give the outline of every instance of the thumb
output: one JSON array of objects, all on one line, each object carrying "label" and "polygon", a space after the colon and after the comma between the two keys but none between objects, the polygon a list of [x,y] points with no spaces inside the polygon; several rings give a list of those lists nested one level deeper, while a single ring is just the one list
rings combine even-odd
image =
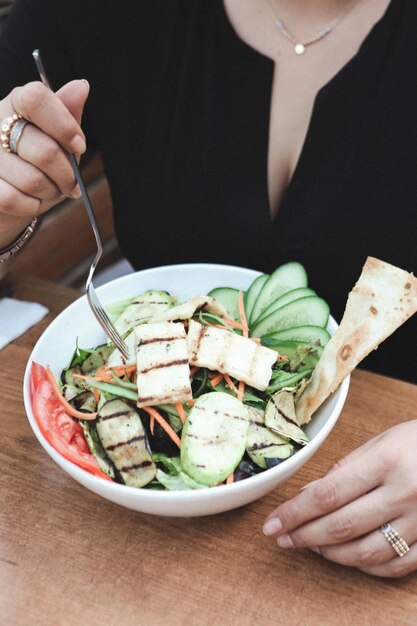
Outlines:
[{"label": "thumb", "polygon": [[84,79],[80,80],[74,80],[64,85],[56,94],[73,116],[80,125],[81,121],[84,106],[88,96],[90,87],[88,81]]}]

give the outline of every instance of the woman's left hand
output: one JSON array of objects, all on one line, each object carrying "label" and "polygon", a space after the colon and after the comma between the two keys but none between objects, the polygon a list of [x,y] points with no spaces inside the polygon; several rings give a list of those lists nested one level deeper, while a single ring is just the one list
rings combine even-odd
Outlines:
[{"label": "woman's left hand", "polygon": [[[351,453],[334,466],[326,476],[309,484],[295,497],[281,505],[268,516],[264,526],[264,534],[277,536],[278,545],[284,548],[310,548],[329,560],[358,569],[372,575],[384,577],[401,577],[417,569],[417,420],[400,424],[379,435]],[[389,522],[409,546],[411,550],[400,559],[379,528]]]}]

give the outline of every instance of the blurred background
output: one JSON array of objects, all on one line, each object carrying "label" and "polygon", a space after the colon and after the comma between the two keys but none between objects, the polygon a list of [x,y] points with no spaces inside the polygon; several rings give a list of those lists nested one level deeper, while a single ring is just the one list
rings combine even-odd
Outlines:
[{"label": "blurred background", "polygon": [[[52,209],[43,219],[37,233],[15,258],[12,267],[13,271],[24,272],[25,274],[58,282],[65,285],[82,289],[84,285],[91,261],[96,249],[94,238],[82,200],[66,200]],[[93,282],[96,286],[132,271],[130,264],[123,259],[114,234],[111,199],[108,186],[99,157],[95,156],[83,167],[83,176],[88,188],[91,201],[95,211],[103,242],[103,255]],[[14,0],[0,0],[0,32],[10,10]]]}]

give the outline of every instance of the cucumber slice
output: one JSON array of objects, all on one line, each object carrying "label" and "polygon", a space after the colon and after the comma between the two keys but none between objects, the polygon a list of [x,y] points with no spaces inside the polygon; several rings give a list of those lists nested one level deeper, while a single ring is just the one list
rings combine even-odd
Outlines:
[{"label": "cucumber slice", "polygon": [[246,291],[244,300],[246,317],[249,325],[251,321],[252,312],[254,305],[258,297],[260,292],[268,279],[269,279],[270,275],[266,274],[262,274],[255,279],[252,283],[247,291]]},{"label": "cucumber slice", "polygon": [[239,290],[233,288],[225,287],[220,287],[214,289],[210,291],[207,295],[214,298],[224,306],[227,310],[231,319],[238,321],[240,321],[240,318],[238,308],[238,300]]},{"label": "cucumber slice", "polygon": [[205,394],[199,397],[191,410],[183,427],[181,443],[181,461],[183,469],[191,478],[207,486],[214,486],[224,481],[238,465],[245,451],[249,422],[249,413],[247,407],[234,397],[225,393],[220,392]]},{"label": "cucumber slice", "polygon": [[251,330],[251,336],[258,337],[281,330],[291,328],[296,326],[315,325],[320,326],[324,328],[327,324],[329,316],[329,306],[324,300],[316,296],[308,296],[294,301],[282,307],[255,325]]},{"label": "cucumber slice", "polygon": [[251,317],[252,323],[260,317],[263,312],[269,305],[280,297],[285,293],[296,288],[307,287],[307,275],[305,269],[300,263],[294,262],[290,262],[278,267],[271,275],[265,283],[256,300],[252,310]]},{"label": "cucumber slice", "polygon": [[279,308],[297,299],[304,297],[310,296],[317,295],[312,289],[305,287],[290,290],[272,303],[265,309],[261,315],[254,323],[256,324]]},{"label": "cucumber slice", "polygon": [[301,341],[309,343],[315,343],[319,341],[321,346],[325,346],[330,338],[330,334],[322,327],[309,325],[311,326],[300,326],[279,331],[266,335],[262,336],[262,344],[268,347],[270,347],[280,341]]}]

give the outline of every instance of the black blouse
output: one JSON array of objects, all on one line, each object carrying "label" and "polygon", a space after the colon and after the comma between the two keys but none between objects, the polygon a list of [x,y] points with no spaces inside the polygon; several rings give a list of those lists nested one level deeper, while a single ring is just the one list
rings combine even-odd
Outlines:
[{"label": "black blouse", "polygon": [[[83,123],[90,145],[100,150],[112,192],[117,233],[123,252],[137,269],[156,265],[197,261],[229,263],[269,271],[287,260],[298,260],[306,266],[311,286],[329,302],[334,317],[340,320],[346,299],[368,254],[412,271],[417,268],[417,2],[413,0],[392,0],[383,18],[374,26],[357,53],[317,95],[301,156],[276,219],[271,221],[268,203],[267,168],[269,113],[274,62],[240,40],[231,26],[220,0],[19,0],[0,37],[0,98],[15,86],[37,78],[30,51],[39,46],[56,87],[74,78],[87,78],[92,86]],[[363,362],[366,368],[417,383],[416,351],[417,315]]]}]

